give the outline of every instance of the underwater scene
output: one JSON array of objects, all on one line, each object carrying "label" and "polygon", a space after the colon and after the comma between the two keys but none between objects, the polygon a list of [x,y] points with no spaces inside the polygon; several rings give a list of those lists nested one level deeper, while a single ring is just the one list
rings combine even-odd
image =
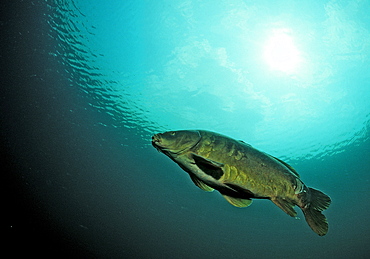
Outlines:
[{"label": "underwater scene", "polygon": [[2,83],[0,101],[1,165],[5,174],[3,184],[5,207],[2,228],[6,248],[12,255],[80,258],[370,258],[370,226],[368,222],[370,194],[370,0],[281,1],[263,0],[122,0],[93,1],[81,0],[16,0],[3,3],[1,50]]}]

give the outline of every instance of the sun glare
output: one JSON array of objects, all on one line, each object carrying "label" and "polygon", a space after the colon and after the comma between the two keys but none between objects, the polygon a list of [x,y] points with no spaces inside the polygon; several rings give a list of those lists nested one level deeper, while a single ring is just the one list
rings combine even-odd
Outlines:
[{"label": "sun glare", "polygon": [[289,29],[281,29],[279,30],[275,30],[267,41],[264,50],[264,57],[271,69],[276,70],[288,73],[294,73],[300,61],[300,54],[293,41],[293,38],[289,34]]}]

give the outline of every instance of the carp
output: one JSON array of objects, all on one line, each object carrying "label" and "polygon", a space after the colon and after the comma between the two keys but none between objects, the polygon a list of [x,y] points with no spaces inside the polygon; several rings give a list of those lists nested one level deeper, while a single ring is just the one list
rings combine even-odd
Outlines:
[{"label": "carp", "polygon": [[328,232],[327,218],[321,212],[329,207],[331,200],[329,196],[318,190],[306,186],[301,180],[299,175],[291,166],[279,159],[258,150],[246,143],[214,132],[202,130],[181,130],[155,134],[152,138],[152,145],[158,150],[170,158],[189,174],[192,181],[201,189],[208,192],[216,190],[232,205],[238,207],[247,207],[252,203],[252,199],[268,199],[290,216],[296,217],[297,213],[293,207],[297,206],[301,209],[310,228],[321,237]]}]

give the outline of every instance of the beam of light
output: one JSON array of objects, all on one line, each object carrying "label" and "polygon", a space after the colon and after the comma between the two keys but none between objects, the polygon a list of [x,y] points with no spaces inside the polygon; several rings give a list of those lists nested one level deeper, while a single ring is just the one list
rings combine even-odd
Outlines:
[{"label": "beam of light", "polygon": [[264,50],[264,56],[265,60],[271,69],[280,71],[288,73],[294,73],[297,67],[301,60],[300,53],[296,47],[294,43],[293,38],[289,35],[289,31],[290,30],[286,29],[273,30],[271,37],[267,41]]}]

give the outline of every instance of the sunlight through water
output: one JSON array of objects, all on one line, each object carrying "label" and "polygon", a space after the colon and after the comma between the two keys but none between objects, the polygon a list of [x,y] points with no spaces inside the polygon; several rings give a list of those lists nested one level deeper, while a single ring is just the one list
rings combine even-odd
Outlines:
[{"label": "sunlight through water", "polygon": [[[135,129],[146,140],[154,133],[166,130],[185,129],[204,129],[219,132],[245,141],[280,157],[291,159],[319,157],[340,152],[347,145],[362,140],[369,120],[369,108],[368,74],[370,35],[369,30],[356,17],[356,5],[352,10],[328,4],[316,20],[302,22],[299,14],[292,16],[281,16],[267,15],[266,9],[271,7],[258,3],[247,6],[240,1],[224,2],[216,5],[211,1],[205,1],[200,7],[191,1],[172,4],[163,9],[155,2],[145,5],[134,2],[102,4],[99,8],[87,1],[80,0],[69,6],[70,11],[59,9],[61,19],[57,16],[50,23],[63,43],[55,54],[63,58],[72,81],[78,83],[83,91],[92,96],[91,106],[113,117],[113,127]],[[103,20],[101,14],[102,10],[109,12],[109,19]],[[128,10],[136,10],[126,15],[121,15]],[[70,42],[75,44],[72,52],[70,46]]]},{"label": "sunlight through water", "polygon": [[294,43],[293,38],[289,34],[289,29],[280,29],[273,31],[265,46],[264,57],[267,63],[271,69],[276,70],[288,73],[294,73],[301,60],[300,53]]}]

